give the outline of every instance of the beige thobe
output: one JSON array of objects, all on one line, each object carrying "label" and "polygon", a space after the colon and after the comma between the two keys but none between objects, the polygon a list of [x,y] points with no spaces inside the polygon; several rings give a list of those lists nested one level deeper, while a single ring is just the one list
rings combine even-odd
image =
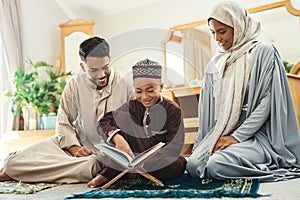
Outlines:
[{"label": "beige thobe", "polygon": [[101,169],[101,155],[92,155],[85,157],[73,157],[65,150],[73,145],[86,146],[91,149],[96,150],[94,144],[104,142],[102,138],[98,133],[99,129],[98,122],[101,117],[106,113],[116,109],[125,102],[134,97],[131,85],[128,80],[121,78],[120,74],[112,69],[108,85],[102,90],[97,90],[96,85],[89,80],[85,73],[81,72],[76,76],[70,80],[66,86],[61,98],[60,106],[58,112],[56,130],[56,135],[46,140],[30,146],[20,151],[15,152],[9,155],[5,162],[3,172],[15,180],[20,180],[24,182],[53,182],[66,183],[87,182],[93,178]]}]

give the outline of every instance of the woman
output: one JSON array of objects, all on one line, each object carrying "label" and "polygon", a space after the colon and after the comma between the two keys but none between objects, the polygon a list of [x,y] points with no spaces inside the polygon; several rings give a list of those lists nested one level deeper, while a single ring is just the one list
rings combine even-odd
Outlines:
[{"label": "woman", "polygon": [[212,10],[208,22],[211,31],[218,45],[217,53],[209,63],[206,69],[199,101],[199,126],[198,136],[194,146],[192,154],[187,163],[187,169],[190,175],[195,177],[219,179],[240,178],[257,178],[263,181],[275,181],[300,176],[300,140],[296,117],[289,87],[283,65],[278,52],[273,45],[261,43],[257,39],[260,33],[260,24],[254,21],[245,10],[236,3],[227,1],[217,4]]}]

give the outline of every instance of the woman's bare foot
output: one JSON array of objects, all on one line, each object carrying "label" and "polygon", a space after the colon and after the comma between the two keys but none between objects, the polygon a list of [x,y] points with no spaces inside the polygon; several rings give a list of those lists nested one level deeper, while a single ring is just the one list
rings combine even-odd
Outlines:
[{"label": "woman's bare foot", "polygon": [[6,173],[1,172],[0,175],[0,182],[5,181],[9,181],[13,180],[13,179],[5,174]]},{"label": "woman's bare foot", "polygon": [[88,183],[88,187],[93,188],[99,187],[103,185],[108,182],[108,179],[107,178],[103,176],[98,174],[98,175],[89,182]]}]

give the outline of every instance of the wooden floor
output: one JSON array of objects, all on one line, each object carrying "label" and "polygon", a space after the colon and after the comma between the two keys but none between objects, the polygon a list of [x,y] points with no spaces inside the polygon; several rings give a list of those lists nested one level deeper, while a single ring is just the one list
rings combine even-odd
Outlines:
[{"label": "wooden floor", "polygon": [[1,140],[0,151],[2,153],[9,153],[14,151],[19,150],[37,142],[41,141],[54,135],[55,134],[55,130],[33,130],[29,131],[12,131],[3,136]]},{"label": "wooden floor", "polygon": [[[258,193],[264,195],[256,199],[263,200],[280,200],[299,199],[300,193],[299,186],[300,182],[300,178],[286,181],[277,182],[273,183],[262,183]],[[0,149],[0,153],[8,153],[12,151],[18,150],[32,144],[50,137],[55,134],[54,130],[41,130],[37,131],[26,131],[12,132],[9,137],[2,138]],[[0,194],[0,199],[9,199],[28,200],[26,199],[38,200],[63,199],[71,194],[89,191],[92,190],[86,186],[86,183],[83,184],[68,184],[41,191],[35,194],[28,195],[10,194]],[[193,142],[196,136],[192,133],[187,133],[185,141],[187,143]],[[224,200],[232,200],[237,198],[224,198]],[[254,199],[245,197],[244,200],[249,200]],[[219,198],[212,198],[212,200],[216,200]],[[0,169],[2,166],[0,162]],[[157,198],[154,200],[158,200]]]},{"label": "wooden floor", "polygon": [[[10,131],[12,132],[6,134],[2,139],[0,143],[0,153],[5,154],[19,150],[24,148],[30,145],[46,139],[54,135],[55,135],[55,130],[32,130],[30,131]],[[191,152],[192,147],[196,137],[197,132],[187,132],[185,136],[185,143],[182,150],[182,155],[185,156],[189,156]]]}]

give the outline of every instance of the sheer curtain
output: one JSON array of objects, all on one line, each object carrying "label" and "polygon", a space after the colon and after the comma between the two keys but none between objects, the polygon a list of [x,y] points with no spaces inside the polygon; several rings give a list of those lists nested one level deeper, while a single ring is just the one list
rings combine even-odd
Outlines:
[{"label": "sheer curtain", "polygon": [[211,57],[211,42],[210,35],[207,33],[203,32],[196,29],[191,28],[189,29],[182,30],[182,41],[184,48],[184,75],[187,82],[194,80],[202,80],[202,77],[204,73],[204,70]]},{"label": "sheer curtain", "polygon": [[[0,36],[0,74],[1,74],[0,81],[0,96],[1,94],[2,95],[5,90],[9,88],[9,84],[7,79],[7,75],[5,65],[5,58],[3,50],[2,40],[1,39],[1,34]],[[2,135],[2,134],[7,128],[7,124],[5,118],[4,113],[8,113],[8,102],[1,96],[0,98],[0,139]]]},{"label": "sheer curtain", "polygon": [[[12,116],[10,112],[9,103],[4,101],[2,97],[3,91],[12,87],[12,81],[13,75],[16,70],[18,66],[23,67],[23,59],[21,31],[20,12],[20,0],[0,0],[0,27],[1,51],[0,49],[1,57],[1,81],[0,85],[1,95],[1,104],[0,117],[1,121],[0,128],[0,134],[6,133],[8,129],[9,130],[18,128],[13,121],[10,116]],[[18,116],[13,118],[18,119]]]}]

